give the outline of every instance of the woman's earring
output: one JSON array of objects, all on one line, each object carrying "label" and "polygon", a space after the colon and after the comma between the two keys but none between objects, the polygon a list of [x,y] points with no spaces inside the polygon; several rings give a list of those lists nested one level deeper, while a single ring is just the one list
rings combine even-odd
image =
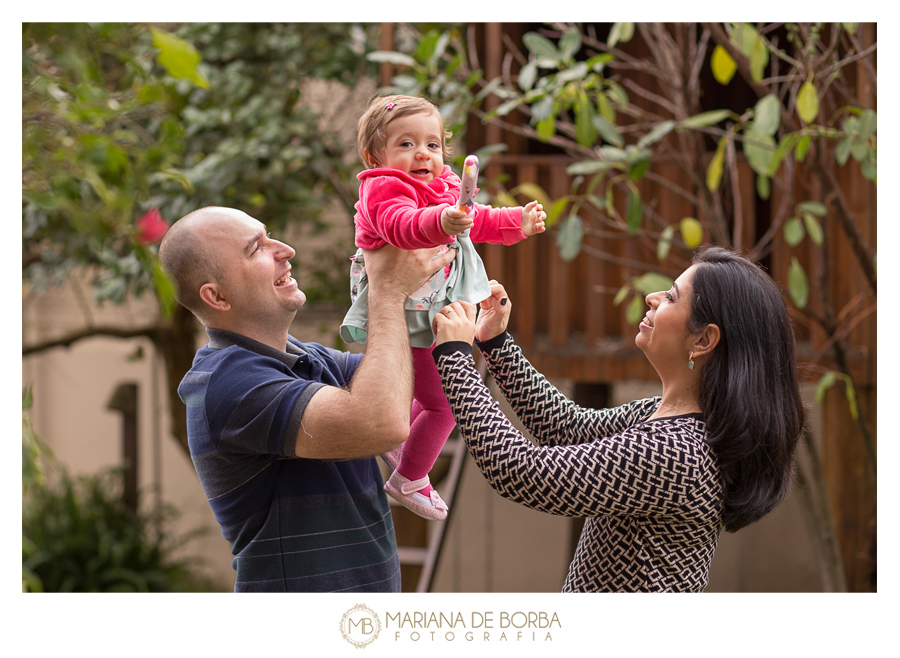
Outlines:
[{"label": "woman's earring", "polygon": [[689,369],[693,369],[694,367],[693,356],[693,352],[691,352],[689,357],[689,361],[688,365]]}]

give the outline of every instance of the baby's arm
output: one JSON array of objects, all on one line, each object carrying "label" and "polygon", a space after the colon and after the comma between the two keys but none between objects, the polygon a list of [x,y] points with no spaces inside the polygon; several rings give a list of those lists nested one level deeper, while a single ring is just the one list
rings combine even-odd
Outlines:
[{"label": "baby's arm", "polygon": [[470,216],[464,211],[460,210],[458,206],[452,206],[448,205],[443,208],[440,218],[442,230],[449,236],[455,236],[460,234],[474,226],[474,215]]},{"label": "baby's arm", "polygon": [[535,200],[522,207],[508,207],[494,208],[488,205],[475,204],[475,224],[470,235],[471,239],[475,242],[484,242],[494,244],[512,245],[528,237],[545,231],[546,214],[540,204]]},{"label": "baby's arm", "polygon": [[545,224],[547,217],[541,204],[536,201],[531,201],[523,207],[521,218],[521,226],[523,233],[527,236],[532,236],[536,234],[544,232],[546,229]]},{"label": "baby's arm", "polygon": [[451,243],[454,238],[445,232],[442,226],[442,214],[447,205],[441,205],[419,208],[415,199],[411,196],[407,185],[390,177],[372,179],[361,199],[373,224],[372,229],[376,235],[394,246],[404,249],[417,249],[438,246]]}]

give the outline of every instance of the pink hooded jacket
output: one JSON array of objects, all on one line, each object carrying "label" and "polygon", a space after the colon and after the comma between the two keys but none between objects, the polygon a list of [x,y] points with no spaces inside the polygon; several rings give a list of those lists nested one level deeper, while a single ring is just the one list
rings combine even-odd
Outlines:
[{"label": "pink hooded jacket", "polygon": [[[356,204],[355,231],[356,247],[367,249],[377,249],[388,243],[402,249],[419,249],[452,243],[457,237],[445,234],[441,227],[440,216],[444,205],[455,205],[459,198],[461,186],[460,178],[445,165],[441,174],[427,185],[398,170],[385,168],[367,169],[357,176],[361,182],[360,199]],[[526,237],[521,229],[521,208],[496,208],[476,203],[474,225],[469,236],[473,242],[512,245]]]}]

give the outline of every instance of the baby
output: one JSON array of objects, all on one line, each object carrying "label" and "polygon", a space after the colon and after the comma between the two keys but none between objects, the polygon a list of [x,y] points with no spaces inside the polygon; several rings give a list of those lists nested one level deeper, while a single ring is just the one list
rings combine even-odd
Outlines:
[{"label": "baby", "polygon": [[[448,508],[427,477],[455,423],[431,354],[434,342],[431,324],[434,315],[450,302],[464,300],[476,305],[490,295],[489,280],[472,241],[509,245],[545,230],[546,214],[536,200],[518,208],[494,208],[476,203],[468,213],[458,208],[462,181],[443,163],[449,154],[446,142],[450,135],[445,129],[436,105],[423,98],[395,95],[375,98],[358,123],[358,152],[368,168],[357,176],[362,183],[355,221],[355,243],[359,249],[378,249],[388,243],[406,250],[446,245],[459,251],[452,264],[434,274],[418,292],[410,296],[406,303],[415,378],[410,435],[401,447],[383,456],[394,470],[384,488],[387,493],[422,518],[445,519]],[[351,260],[351,306],[340,328],[345,342],[365,342],[367,322],[367,290],[363,254],[359,250]]]}]

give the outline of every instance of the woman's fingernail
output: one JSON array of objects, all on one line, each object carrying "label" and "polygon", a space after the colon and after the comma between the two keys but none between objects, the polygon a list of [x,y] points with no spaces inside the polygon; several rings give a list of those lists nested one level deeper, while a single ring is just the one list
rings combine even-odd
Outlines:
[{"label": "woman's fingernail", "polygon": [[502,305],[506,305],[508,298],[505,297],[501,299],[500,304]]}]

